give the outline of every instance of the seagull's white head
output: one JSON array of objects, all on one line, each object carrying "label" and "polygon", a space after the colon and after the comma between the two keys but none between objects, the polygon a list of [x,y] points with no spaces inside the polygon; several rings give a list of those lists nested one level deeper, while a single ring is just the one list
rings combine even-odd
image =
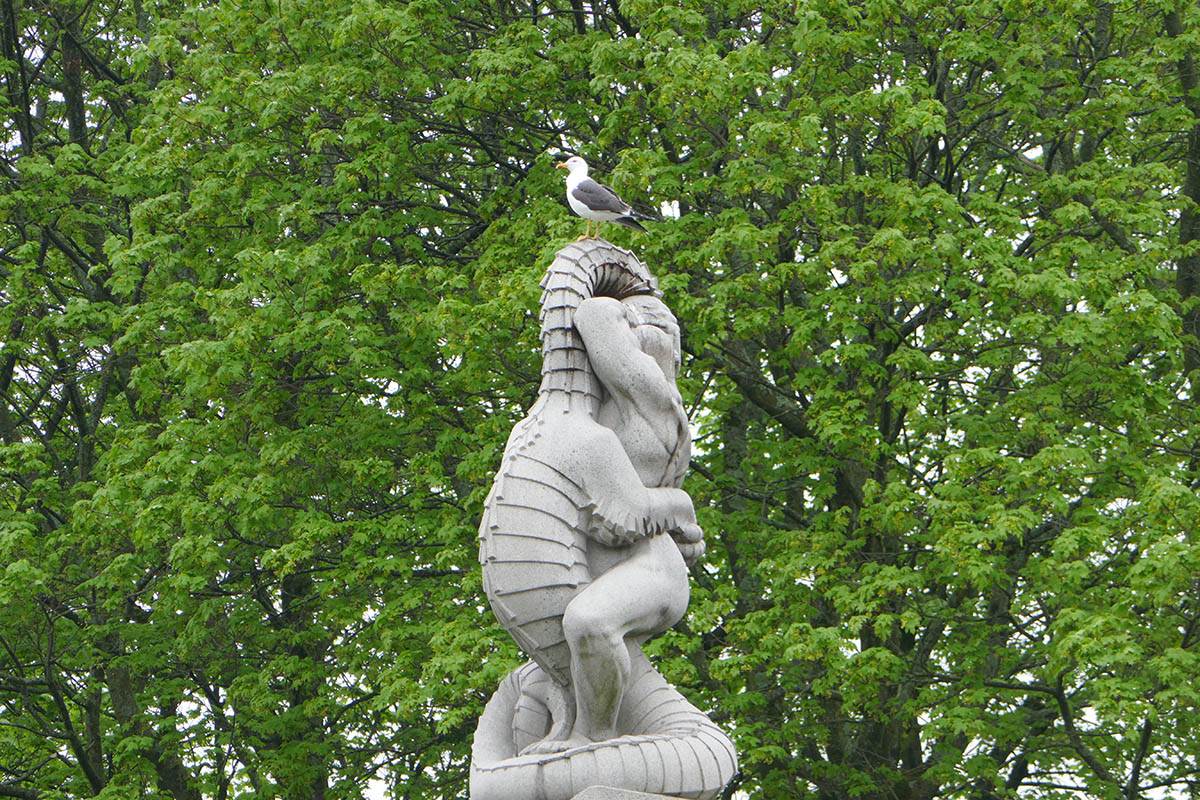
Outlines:
[{"label": "seagull's white head", "polygon": [[565,161],[556,165],[556,168],[568,170],[570,176],[578,176],[583,177],[587,175],[588,170],[588,166],[586,162],[582,157],[576,156],[572,156]]}]

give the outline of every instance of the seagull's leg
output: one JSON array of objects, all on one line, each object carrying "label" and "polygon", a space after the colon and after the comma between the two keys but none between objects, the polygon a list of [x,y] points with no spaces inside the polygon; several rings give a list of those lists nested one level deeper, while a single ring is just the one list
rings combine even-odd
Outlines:
[{"label": "seagull's leg", "polygon": [[577,238],[576,241],[582,241],[586,239],[590,238],[591,222],[590,220],[585,220],[586,224],[586,230],[585,234]]}]

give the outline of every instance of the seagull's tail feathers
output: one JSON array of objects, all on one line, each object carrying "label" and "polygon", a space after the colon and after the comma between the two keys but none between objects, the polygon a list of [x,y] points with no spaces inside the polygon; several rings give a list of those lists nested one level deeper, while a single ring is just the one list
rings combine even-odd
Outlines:
[{"label": "seagull's tail feathers", "polygon": [[638,219],[654,219],[635,212],[628,216],[620,217],[611,221],[614,223],[637,230],[643,233],[650,233],[647,229],[638,222]]},{"label": "seagull's tail feathers", "polygon": [[662,221],[659,217],[641,212],[634,209],[630,209],[627,215],[612,221],[617,223],[640,231],[644,233],[649,233],[640,223],[639,220],[658,222]]}]

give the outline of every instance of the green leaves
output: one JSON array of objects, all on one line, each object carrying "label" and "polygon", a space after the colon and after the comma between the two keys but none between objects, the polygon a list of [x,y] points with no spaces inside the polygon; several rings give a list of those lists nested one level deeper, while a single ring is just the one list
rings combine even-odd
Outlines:
[{"label": "green leaves", "polygon": [[382,784],[393,797],[462,797],[471,727],[482,703],[519,656],[482,603],[475,555],[476,518],[505,438],[537,390],[536,283],[555,250],[578,233],[552,162],[577,150],[637,208],[673,211],[649,236],[607,232],[649,262],[685,329],[683,392],[699,434],[690,485],[709,542],[687,621],[651,645],[664,670],[738,739],[744,771],[735,790],[756,797],[1111,795],[1180,790],[1195,767],[1196,504],[1190,341],[1194,334],[1194,113],[1186,61],[1199,22],[1193,10],[1009,3],[622,4],[557,10],[501,3],[357,2],[84,8],[61,14],[14,7],[20,33],[2,59],[7,131],[0,210],[0,465],[0,597],[11,612],[0,628],[0,786],[60,795],[359,797]]}]

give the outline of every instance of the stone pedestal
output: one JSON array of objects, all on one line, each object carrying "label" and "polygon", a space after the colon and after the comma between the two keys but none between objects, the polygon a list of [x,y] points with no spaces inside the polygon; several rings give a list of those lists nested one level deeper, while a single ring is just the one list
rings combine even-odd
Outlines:
[{"label": "stone pedestal", "polygon": [[572,800],[679,800],[666,795],[648,793],[604,786],[592,786],[573,796]]}]

